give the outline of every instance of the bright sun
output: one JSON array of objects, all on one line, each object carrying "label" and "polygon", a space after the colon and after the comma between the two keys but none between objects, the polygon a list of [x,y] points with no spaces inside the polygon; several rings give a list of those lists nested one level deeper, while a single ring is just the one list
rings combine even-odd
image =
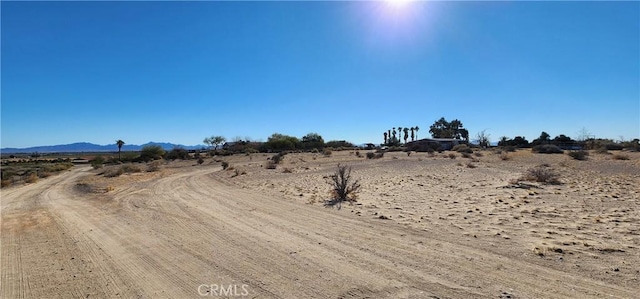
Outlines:
[{"label": "bright sun", "polygon": [[385,0],[389,5],[396,8],[400,8],[406,6],[412,0]]}]

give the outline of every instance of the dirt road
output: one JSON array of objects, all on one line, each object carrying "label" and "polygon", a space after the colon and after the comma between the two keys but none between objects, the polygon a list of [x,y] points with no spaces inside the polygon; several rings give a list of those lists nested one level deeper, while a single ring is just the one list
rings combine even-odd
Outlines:
[{"label": "dirt road", "polygon": [[356,217],[347,210],[326,209],[237,187],[215,179],[212,173],[220,169],[209,165],[115,190],[105,195],[82,193],[76,189],[76,179],[87,174],[90,168],[81,168],[29,185],[2,191],[1,254],[0,298],[201,298],[232,297],[261,298],[515,298],[631,298],[639,294],[628,288],[574,275],[490,250],[478,248],[449,235],[427,230],[419,231],[386,220]]}]

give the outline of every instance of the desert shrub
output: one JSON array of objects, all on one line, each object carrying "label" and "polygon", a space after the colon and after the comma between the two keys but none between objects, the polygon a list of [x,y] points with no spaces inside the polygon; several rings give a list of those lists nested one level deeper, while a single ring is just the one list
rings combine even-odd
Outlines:
[{"label": "desert shrub", "polygon": [[102,174],[106,177],[116,177],[121,175],[125,173],[133,173],[140,172],[142,171],[139,166],[130,164],[126,164],[118,167],[111,167]]},{"label": "desert shrub", "polygon": [[323,155],[329,157],[327,156],[331,156],[332,152],[332,150],[328,148],[325,148],[323,151]]},{"label": "desert shrub", "polygon": [[10,179],[2,179],[0,185],[3,188],[11,186],[12,182],[12,180]]},{"label": "desert shrub", "polygon": [[275,169],[277,168],[277,164],[273,161],[268,161],[266,165],[266,168],[269,169]]},{"label": "desert shrub", "polygon": [[599,154],[610,154],[607,149],[607,148],[603,146],[604,147],[599,147],[595,149],[595,152]]},{"label": "desert shrub", "polygon": [[190,159],[189,153],[186,149],[182,148],[173,148],[172,150],[167,153],[166,152],[165,158],[170,160],[174,160],[178,159],[185,160]]},{"label": "desert shrub", "polygon": [[617,160],[629,160],[629,156],[622,154],[614,154],[612,157],[612,159]]},{"label": "desert shrub", "polygon": [[503,146],[502,149],[504,151],[510,152],[514,152],[516,151],[516,147],[514,146]]},{"label": "desert shrub", "polygon": [[229,168],[230,164],[226,161],[222,161],[221,164],[221,165],[224,171],[225,170],[228,168]]},{"label": "desert shrub", "polygon": [[476,152],[473,154],[477,157],[481,157],[484,155],[480,152]]},{"label": "desert shrub", "polygon": [[368,160],[369,159],[378,159],[383,157],[384,156],[384,152],[375,153],[373,152],[367,152],[366,156]]},{"label": "desert shrub", "polygon": [[204,163],[204,159],[202,157],[198,157],[197,163],[201,165],[202,164]]},{"label": "desert shrub", "polygon": [[388,150],[386,151],[393,152],[403,151],[403,148],[398,146],[392,146],[387,149]]},{"label": "desert shrub", "polygon": [[565,152],[562,149],[555,145],[551,144],[545,144],[543,145],[538,145],[533,147],[532,150],[534,152],[548,154],[561,154]]},{"label": "desert shrub", "polygon": [[285,173],[293,173],[292,169],[288,168],[284,168],[282,172]]},{"label": "desert shrub", "polygon": [[284,156],[288,153],[286,152],[281,152],[271,157],[271,161],[272,161],[276,164],[280,164],[284,158]]},{"label": "desert shrub", "polygon": [[123,173],[134,173],[141,172],[142,170],[139,166],[131,164],[121,165],[120,169],[122,169]]},{"label": "desert shrub", "polygon": [[547,184],[558,184],[560,183],[558,179],[559,175],[553,169],[548,166],[544,165],[540,165],[529,169],[527,171],[519,180],[539,182]]},{"label": "desert shrub", "polygon": [[506,152],[502,151],[504,152],[501,152],[499,158],[500,156],[500,159],[504,161],[509,160],[511,159],[510,155]]},{"label": "desert shrub", "polygon": [[38,181],[38,176],[35,172],[31,172],[33,173],[28,174],[26,178],[25,177],[25,182],[28,183],[34,183]]},{"label": "desert shrub", "polygon": [[586,160],[586,159],[589,154],[588,152],[583,150],[578,150],[580,151],[572,151],[567,154],[576,160]]},{"label": "desert shrub", "polygon": [[105,161],[104,157],[100,156],[96,156],[92,161],[90,161],[91,166],[95,169],[97,169],[102,168]]},{"label": "desert shrub", "polygon": [[319,150],[317,148],[313,148],[311,152],[312,153],[319,153]]},{"label": "desert shrub", "polygon": [[473,150],[465,144],[457,144],[459,145],[455,145],[452,149],[452,151],[454,151],[462,153],[466,153],[470,154],[473,153]]},{"label": "desert shrub", "polygon": [[466,163],[466,167],[469,168],[474,168],[478,167],[476,165],[471,162],[473,161],[469,161]]},{"label": "desert shrub", "polygon": [[472,158],[471,154],[470,154],[466,152],[462,152],[462,157],[467,158]]},{"label": "desert shrub", "polygon": [[357,157],[362,157],[362,156],[360,152],[361,151],[356,151],[355,153]]},{"label": "desert shrub", "polygon": [[457,157],[458,156],[454,153],[450,153],[445,157],[447,157],[451,159],[456,159]]},{"label": "desert shrub", "polygon": [[241,175],[245,175],[246,173],[246,171],[239,169],[235,169],[234,175],[232,175],[232,177],[236,177]]},{"label": "desert shrub", "polygon": [[161,162],[157,160],[149,163],[147,167],[147,172],[155,172],[159,170],[160,170]]},{"label": "desert shrub", "polygon": [[358,180],[352,178],[351,173],[352,168],[350,166],[342,165],[338,164],[337,168],[334,174],[331,175],[329,184],[330,184],[332,188],[331,192],[332,198],[331,200],[327,201],[325,205],[330,206],[337,206],[340,210],[342,202],[346,200],[351,202],[356,201],[357,193],[361,186]]},{"label": "desert shrub", "polygon": [[147,145],[142,148],[140,156],[140,160],[146,162],[153,160],[157,160],[162,159],[165,154],[164,150],[161,146],[157,145]]}]

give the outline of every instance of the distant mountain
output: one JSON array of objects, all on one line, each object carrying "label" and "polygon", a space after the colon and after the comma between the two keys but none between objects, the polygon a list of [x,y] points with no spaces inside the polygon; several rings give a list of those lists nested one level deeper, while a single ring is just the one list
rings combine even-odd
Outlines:
[{"label": "distant mountain", "polygon": [[[4,148],[0,149],[0,152],[5,153],[32,153],[36,152],[41,153],[61,153],[84,152],[117,152],[118,148],[116,144],[105,145],[101,145],[83,142],[69,144],[46,146],[40,146],[25,148]],[[151,142],[141,145],[134,145],[126,144],[122,147],[122,151],[140,151],[144,146],[151,145],[158,145],[167,151],[177,147],[183,148],[188,150],[205,148],[207,147],[203,145],[187,146],[178,144],[159,142]]]}]

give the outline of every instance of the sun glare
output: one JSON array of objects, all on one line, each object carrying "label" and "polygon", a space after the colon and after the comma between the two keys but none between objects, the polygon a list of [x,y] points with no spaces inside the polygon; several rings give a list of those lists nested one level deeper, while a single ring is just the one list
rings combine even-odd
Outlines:
[{"label": "sun glare", "polygon": [[407,5],[412,0],[385,0],[388,4],[390,6],[396,8],[401,8]]}]

